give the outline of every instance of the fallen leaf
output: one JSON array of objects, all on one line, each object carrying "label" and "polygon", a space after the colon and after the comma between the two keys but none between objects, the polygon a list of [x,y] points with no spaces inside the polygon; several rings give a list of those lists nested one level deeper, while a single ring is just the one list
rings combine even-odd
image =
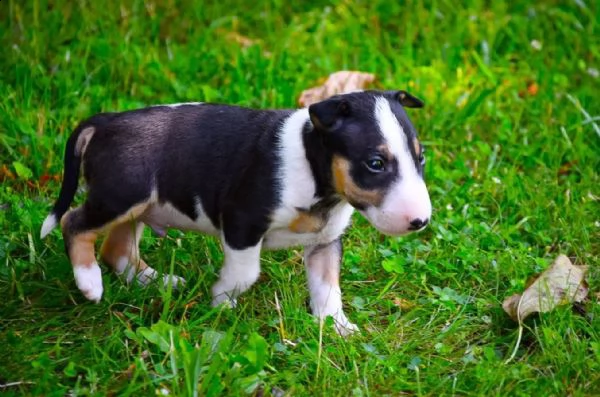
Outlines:
[{"label": "fallen leaf", "polygon": [[416,306],[415,303],[412,302],[406,299],[398,297],[396,297],[392,300],[394,305],[402,310],[406,311],[410,310]]},{"label": "fallen leaf", "polygon": [[573,160],[575,161],[570,161],[563,163],[560,167],[558,171],[558,176],[562,176],[567,175],[571,173],[573,168],[578,162],[577,160]]},{"label": "fallen leaf", "polygon": [[219,35],[229,41],[237,44],[243,48],[247,48],[253,46],[251,45],[260,44],[261,41],[258,39],[254,39],[241,34],[236,31],[230,31],[223,28],[216,29],[216,31]]},{"label": "fallen leaf", "polygon": [[519,91],[518,96],[519,94],[519,97],[523,98],[527,96],[535,96],[538,94],[539,90],[539,86],[536,82],[532,81],[530,81],[529,83],[528,81],[526,88]]},{"label": "fallen leaf", "polygon": [[194,299],[193,301],[191,301],[184,306],[186,310],[190,309],[197,305],[197,303]]},{"label": "fallen leaf", "polygon": [[119,311],[114,311],[113,314],[120,319],[124,321],[128,321],[127,317],[121,312]]},{"label": "fallen leaf", "polygon": [[364,89],[375,81],[375,75],[370,73],[355,71],[339,71],[330,75],[322,86],[313,87],[303,91],[298,100],[300,106],[305,107],[332,96],[340,94]]},{"label": "fallen leaf", "polygon": [[52,175],[48,174],[44,174],[39,178],[38,183],[39,186],[44,186],[51,181],[58,182],[60,182],[61,178],[60,175],[56,174]]},{"label": "fallen leaf", "polygon": [[129,380],[130,379],[132,379],[136,368],[136,364],[134,363],[132,363],[122,374],[123,377]]},{"label": "fallen leaf", "polygon": [[520,323],[531,314],[537,312],[547,312],[560,305],[569,304],[576,302],[582,302],[586,297],[588,293],[588,286],[584,279],[587,269],[585,266],[576,266],[572,264],[568,257],[564,255],[559,255],[550,267],[538,276],[532,284],[525,290],[523,294],[515,294],[505,299],[502,306],[506,313],[514,320]]},{"label": "fallen leaf", "polygon": [[229,32],[226,36],[227,39],[236,43],[245,48],[247,48],[257,43],[257,40],[252,39],[237,32]]},{"label": "fallen leaf", "polygon": [[0,168],[0,181],[9,180],[13,180],[16,178],[14,173],[5,165],[2,165]]},{"label": "fallen leaf", "polygon": [[534,82],[533,82],[529,84],[527,88],[528,93],[530,96],[534,96],[538,94],[539,88],[538,84]]},{"label": "fallen leaf", "polygon": [[18,149],[20,153],[23,157],[28,157],[30,154],[30,148],[25,146],[26,147],[19,147]]}]

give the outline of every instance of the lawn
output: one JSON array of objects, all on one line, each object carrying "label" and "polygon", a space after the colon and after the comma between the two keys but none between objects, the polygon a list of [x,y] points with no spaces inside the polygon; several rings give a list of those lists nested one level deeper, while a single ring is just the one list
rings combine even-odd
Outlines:
[{"label": "lawn", "polygon": [[[285,2],[280,0],[203,2],[166,0],[132,1],[3,0],[0,9],[0,395],[242,395],[305,396],[455,395],[600,396],[600,37],[600,5],[595,1],[494,2],[408,1]],[[188,283],[182,291],[128,286],[111,272],[104,271],[105,295],[99,304],[88,303],[77,290],[59,231],[40,241],[39,229],[59,191],[65,140],[79,121],[99,111],[125,110],[160,103],[211,101],[259,107],[296,107],[299,94],[334,71],[348,69],[375,73],[378,88],[405,89],[426,101],[426,108],[409,112],[427,150],[426,176],[434,209],[432,224],[422,233],[400,238],[385,238],[357,214],[345,237],[342,282],[346,312],[362,331],[346,340],[335,335],[329,320],[321,328],[308,313],[308,295],[300,249],[263,253],[261,278],[232,311],[210,308],[210,287],[217,277],[222,255],[217,239],[171,230],[164,239],[147,232],[141,248],[147,261],[161,271],[185,276]],[[505,297],[523,290],[529,278],[547,267],[560,252],[589,267],[590,299],[574,309],[568,305],[528,319],[515,358],[507,363],[517,341],[517,326],[500,308]]]}]

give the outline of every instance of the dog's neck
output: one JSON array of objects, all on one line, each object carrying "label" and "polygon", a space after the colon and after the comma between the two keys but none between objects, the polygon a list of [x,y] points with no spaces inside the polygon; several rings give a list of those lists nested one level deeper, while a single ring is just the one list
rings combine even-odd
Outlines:
[{"label": "dog's neck", "polygon": [[315,211],[321,213],[326,213],[343,199],[335,192],[333,185],[332,169],[331,167],[332,159],[332,152],[326,148],[321,134],[315,130],[313,125],[308,119],[302,130],[302,137],[305,148],[306,157],[309,163],[315,183],[315,198],[319,199],[316,203],[312,205],[310,211]]}]

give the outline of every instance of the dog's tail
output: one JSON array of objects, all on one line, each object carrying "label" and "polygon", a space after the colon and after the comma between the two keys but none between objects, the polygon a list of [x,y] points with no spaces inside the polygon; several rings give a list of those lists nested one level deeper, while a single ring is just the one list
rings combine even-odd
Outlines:
[{"label": "dog's tail", "polygon": [[89,125],[79,125],[69,138],[66,145],[64,157],[64,163],[63,180],[59,195],[50,214],[45,219],[42,226],[40,235],[42,239],[48,235],[58,224],[63,216],[69,208],[73,200],[77,190],[80,173],[81,161],[85,149],[95,130],[94,127]]}]

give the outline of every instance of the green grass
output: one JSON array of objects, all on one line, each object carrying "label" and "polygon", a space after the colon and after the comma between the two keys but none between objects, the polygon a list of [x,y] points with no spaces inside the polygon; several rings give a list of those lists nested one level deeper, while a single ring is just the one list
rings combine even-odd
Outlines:
[{"label": "green grass", "polygon": [[[0,2],[0,278],[0,393],[11,395],[152,395],[163,389],[174,395],[338,395],[342,396],[417,395],[600,395],[600,307],[596,294],[600,286],[600,136],[581,111],[582,107],[600,124],[600,5],[588,0],[566,2],[467,2],[464,8],[451,1],[296,2],[295,6],[279,0],[202,2],[184,1],[4,1]],[[77,122],[99,111],[131,109],[149,104],[189,101],[216,101],[260,107],[294,107],[299,93],[333,71],[354,69],[376,73],[380,87],[405,89],[426,100],[427,108],[409,112],[428,150],[426,175],[434,207],[433,223],[425,232],[402,238],[384,238],[357,215],[345,239],[342,285],[347,313],[363,332],[346,340],[337,337],[328,323],[321,329],[307,313],[307,292],[299,250],[264,253],[261,281],[241,299],[239,308],[227,312],[210,308],[210,291],[223,257],[216,239],[171,230],[166,240],[148,234],[141,245],[145,258],[158,269],[186,277],[187,288],[176,292],[126,285],[107,270],[104,275],[105,295],[100,304],[88,303],[77,291],[58,231],[40,242],[39,228],[57,195],[65,141]],[[505,365],[517,339],[517,327],[499,307],[506,296],[522,290],[528,277],[546,268],[559,252],[590,266],[589,281],[593,297],[578,312],[566,307],[529,319],[515,360]],[[257,40],[245,49],[231,39],[229,31]]]}]

